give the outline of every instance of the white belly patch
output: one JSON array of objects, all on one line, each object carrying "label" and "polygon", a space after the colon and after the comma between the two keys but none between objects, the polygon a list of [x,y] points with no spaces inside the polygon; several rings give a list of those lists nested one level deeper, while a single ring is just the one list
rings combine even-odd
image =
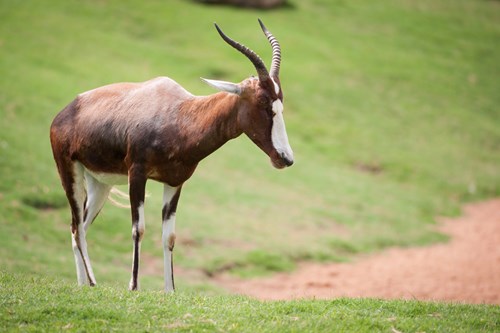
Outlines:
[{"label": "white belly patch", "polygon": [[89,170],[85,168],[85,172],[87,173],[98,181],[98,182],[103,183],[109,185],[127,185],[128,183],[128,177],[127,175],[108,173],[104,173],[94,172]]}]

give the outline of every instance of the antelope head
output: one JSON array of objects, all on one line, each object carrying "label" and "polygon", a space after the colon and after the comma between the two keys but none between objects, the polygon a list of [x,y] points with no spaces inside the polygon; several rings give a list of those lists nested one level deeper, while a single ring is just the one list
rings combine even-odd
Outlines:
[{"label": "antelope head", "polygon": [[273,166],[280,169],[294,164],[293,153],[288,140],[283,114],[283,94],[280,83],[279,74],[281,59],[281,50],[277,39],[269,32],[259,18],[259,23],[273,50],[271,69],[268,71],[261,58],[253,51],[225,35],[216,23],[216,29],[224,41],[247,57],[253,64],[259,76],[249,78],[239,83],[233,83],[224,81],[203,79],[206,83],[219,90],[240,96],[238,115],[238,123],[243,132],[262,150],[270,157]]}]

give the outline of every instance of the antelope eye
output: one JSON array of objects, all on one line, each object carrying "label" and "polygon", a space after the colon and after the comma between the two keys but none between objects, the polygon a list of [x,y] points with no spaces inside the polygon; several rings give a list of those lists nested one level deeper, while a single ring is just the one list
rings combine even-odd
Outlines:
[{"label": "antelope eye", "polygon": [[276,114],[276,112],[275,112],[270,104],[267,104],[264,109],[265,109],[266,113],[272,117],[274,117]]},{"label": "antelope eye", "polygon": [[258,99],[258,102],[261,106],[266,107],[269,105],[268,99],[263,97],[262,97]]}]

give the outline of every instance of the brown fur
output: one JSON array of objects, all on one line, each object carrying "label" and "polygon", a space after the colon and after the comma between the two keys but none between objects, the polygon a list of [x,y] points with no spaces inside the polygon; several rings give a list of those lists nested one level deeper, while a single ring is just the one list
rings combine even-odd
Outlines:
[{"label": "brown fur", "polygon": [[51,128],[51,139],[56,160],[63,158],[81,162],[86,168],[94,172],[120,174],[127,175],[133,163],[143,163],[147,177],[174,186],[180,185],[191,176],[199,162],[229,140],[238,136],[243,132],[273,159],[280,159],[275,155],[270,137],[272,112],[269,108],[270,102],[275,97],[274,90],[265,90],[261,88],[258,80],[250,79],[242,83],[244,87],[241,97],[223,92],[203,97],[194,97],[173,81],[167,78],[158,78],[142,83],[122,83],[109,85],[81,94],[56,117]]},{"label": "brown fur", "polygon": [[[189,179],[200,161],[228,141],[244,133],[270,157],[275,167],[281,168],[287,165],[272,145],[271,134],[273,113],[272,102],[278,98],[282,99],[281,91],[277,96],[272,81],[261,83],[257,78],[251,78],[240,83],[241,95],[222,92],[208,96],[197,97],[192,95],[171,79],[162,77],[141,83],[118,83],[95,89],[81,94],[57,115],[52,123],[50,134],[54,157],[72,210],[72,233],[84,262],[86,276],[90,285],[96,284],[90,275],[91,268],[80,248],[78,226],[86,216],[82,211],[83,204],[74,194],[75,175],[74,170],[76,161],[95,174],[114,174],[128,176],[134,244],[133,266],[130,290],[138,289],[139,252],[143,231],[138,229],[139,207],[144,201],[146,179],[153,179],[179,189],[170,204],[163,209],[164,220],[174,213],[182,184]],[[168,249],[173,250],[175,239],[174,233],[168,239]]]}]

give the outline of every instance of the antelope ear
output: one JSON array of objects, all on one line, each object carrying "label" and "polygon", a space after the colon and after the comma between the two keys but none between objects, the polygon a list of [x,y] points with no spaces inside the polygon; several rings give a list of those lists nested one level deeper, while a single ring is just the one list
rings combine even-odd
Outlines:
[{"label": "antelope ear", "polygon": [[213,80],[202,78],[200,79],[209,85],[221,91],[223,91],[234,94],[240,95],[241,93],[241,89],[239,85],[237,84],[225,81]]}]

